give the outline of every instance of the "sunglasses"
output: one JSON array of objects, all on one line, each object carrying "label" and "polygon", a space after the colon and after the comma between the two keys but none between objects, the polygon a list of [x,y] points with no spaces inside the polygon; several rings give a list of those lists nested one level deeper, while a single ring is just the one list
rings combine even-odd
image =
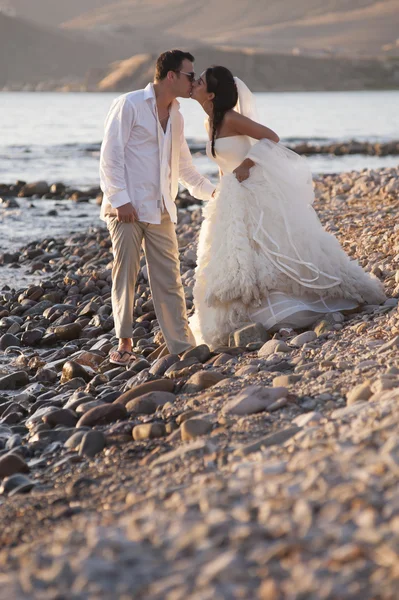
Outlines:
[{"label": "sunglasses", "polygon": [[177,73],[181,73],[187,76],[190,82],[194,82],[195,78],[195,72],[191,72],[175,71]]}]

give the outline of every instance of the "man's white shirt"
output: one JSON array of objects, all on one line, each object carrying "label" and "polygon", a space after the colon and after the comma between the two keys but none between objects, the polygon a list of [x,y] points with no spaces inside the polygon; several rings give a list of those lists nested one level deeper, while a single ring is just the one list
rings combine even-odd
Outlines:
[{"label": "man's white shirt", "polygon": [[174,223],[178,220],[175,202],[179,181],[187,188],[194,197],[205,200],[209,199],[216,188],[210,181],[198,173],[193,164],[191,154],[184,136],[184,122],[177,99],[172,102],[169,119],[165,133],[160,125],[158,118],[154,86],[150,83],[145,89],[132,92],[119,97],[113,103],[106,119],[104,137],[101,149],[100,168],[100,183],[104,196],[101,209],[101,218],[105,218],[107,206],[111,205],[114,209],[130,202],[138,213],[139,221],[160,225],[162,210],[166,209]]}]

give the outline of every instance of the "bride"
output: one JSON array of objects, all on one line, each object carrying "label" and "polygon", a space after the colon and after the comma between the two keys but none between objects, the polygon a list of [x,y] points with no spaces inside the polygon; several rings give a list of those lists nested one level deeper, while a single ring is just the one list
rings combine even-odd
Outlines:
[{"label": "bride", "polygon": [[194,297],[195,313],[189,322],[198,343],[206,343],[212,347],[226,343],[229,333],[248,323],[259,322],[272,331],[284,326],[303,328],[310,326],[323,314],[356,308],[361,303],[381,304],[385,299],[382,285],[345,254],[336,238],[324,230],[312,206],[314,199],[312,177],[306,160],[281,145],[276,133],[257,122],[254,97],[245,84],[224,67],[216,66],[207,69],[193,85],[192,98],[199,102],[208,116],[206,123],[208,134],[207,155],[219,165],[221,178],[215,195],[205,206],[203,223],[200,231]]}]

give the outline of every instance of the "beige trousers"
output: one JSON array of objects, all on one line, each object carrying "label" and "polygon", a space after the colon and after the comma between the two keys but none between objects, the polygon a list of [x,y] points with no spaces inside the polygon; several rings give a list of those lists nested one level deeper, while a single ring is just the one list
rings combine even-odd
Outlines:
[{"label": "beige trousers", "polygon": [[115,216],[108,216],[106,220],[111,237],[114,258],[112,274],[113,283],[112,290],[112,303],[116,334],[117,338],[131,338],[135,290],[135,286],[140,266],[140,249],[143,242],[147,264],[150,286],[156,315],[169,351],[173,353],[180,353],[196,345],[194,337],[188,325],[184,292],[181,280],[179,255],[175,227],[166,211],[162,216],[161,224],[151,224],[142,222],[128,223],[119,222]]}]

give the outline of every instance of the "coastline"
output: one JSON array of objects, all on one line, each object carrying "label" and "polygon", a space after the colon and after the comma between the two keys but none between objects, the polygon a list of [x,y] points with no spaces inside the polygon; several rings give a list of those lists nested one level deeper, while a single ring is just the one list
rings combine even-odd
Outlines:
[{"label": "coastline", "polygon": [[[102,198],[101,189],[97,186],[78,187],[65,184],[59,181],[55,183],[44,181],[27,182],[20,180],[13,184],[0,183],[0,288],[8,282],[8,278],[21,287],[29,283],[40,284],[40,276],[53,272],[51,252],[45,260],[46,265],[39,260],[32,265],[26,257],[24,252],[32,245],[39,245],[46,237],[46,227],[50,227],[54,238],[59,239],[85,230],[91,227],[106,227],[99,219],[99,208]],[[352,140],[345,142],[328,144],[304,142],[285,145],[298,154],[306,157],[326,155],[340,157],[362,155],[377,157],[393,157],[399,154],[399,141],[379,142],[361,142]],[[192,198],[186,190],[181,190],[177,199],[177,208],[198,207],[203,203]],[[205,147],[203,143],[188,139],[191,152],[197,158],[205,155]],[[355,188],[355,179],[372,170],[364,169],[360,172],[352,171],[347,175],[351,181],[349,189]],[[98,153],[101,145],[91,143],[88,151]],[[328,177],[326,174],[314,176],[315,181]],[[387,172],[395,173],[395,169],[387,167]],[[336,177],[346,177],[345,172]]]},{"label": "coastline", "polygon": [[[379,90],[398,90],[399,58],[394,55],[369,57],[365,56],[342,56],[321,52],[315,55],[304,53],[279,53],[267,52],[254,48],[238,48],[220,45],[195,47],[191,50],[201,71],[211,64],[220,64],[234,70],[235,75],[243,79],[253,92],[338,91]],[[53,71],[40,77],[32,72],[27,72],[25,63],[20,65],[20,71],[13,74],[13,79],[0,79],[1,91],[35,91],[39,92],[54,91],[65,93],[72,92],[125,92],[135,89],[144,88],[153,77],[154,65],[157,55],[152,53],[140,53],[109,63],[103,63],[102,67],[83,73],[55,78]]]},{"label": "coastline", "polygon": [[[0,290],[0,533],[1,597],[55,597],[60,594],[103,598],[125,594],[161,600],[174,592],[175,597],[232,597],[232,586],[251,598],[275,598],[296,592],[311,598],[328,598],[331,590],[354,589],[363,598],[389,598],[397,590],[389,552],[383,561],[378,558],[395,539],[395,530],[379,523],[395,513],[399,372],[399,326],[398,169],[386,169],[315,177],[315,207],[325,228],[336,235],[347,253],[383,281],[389,300],[382,306],[364,306],[356,313],[321,321],[298,339],[296,331],[279,333],[280,351],[267,354],[257,332],[239,334],[235,345],[214,351],[199,346],[189,357],[156,358],[161,340],[148,287],[146,268],[142,260],[136,297],[134,343],[138,358],[128,369],[109,366],[108,352],[115,342],[110,304],[112,256],[107,232],[100,228],[30,244],[19,253],[30,267],[39,261],[52,267],[36,285]],[[202,218],[200,209],[181,205],[177,229],[187,307],[191,311],[197,237]],[[240,396],[244,408],[238,416],[226,408]],[[269,394],[264,410],[253,407],[258,394]],[[302,567],[310,576],[301,578]]]}]

